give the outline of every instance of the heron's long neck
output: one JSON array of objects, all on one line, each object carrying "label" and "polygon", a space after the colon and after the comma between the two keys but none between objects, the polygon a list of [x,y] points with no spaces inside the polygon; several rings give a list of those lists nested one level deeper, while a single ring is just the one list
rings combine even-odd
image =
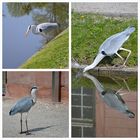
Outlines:
[{"label": "heron's long neck", "polygon": [[87,73],[85,73],[84,76],[91,80],[94,84],[99,92],[103,92],[105,90],[103,86],[94,76],[90,75]]},{"label": "heron's long neck", "polygon": [[36,99],[36,95],[37,89],[32,89],[31,91],[31,95],[33,99],[33,100],[35,104],[37,97]]},{"label": "heron's long neck", "polygon": [[98,53],[93,63],[88,66],[84,68],[84,72],[85,72],[96,67],[101,60],[106,56],[104,55],[103,55],[100,53]]},{"label": "heron's long neck", "polygon": [[38,33],[36,29],[36,25],[31,25],[31,27],[32,33],[37,34]]}]

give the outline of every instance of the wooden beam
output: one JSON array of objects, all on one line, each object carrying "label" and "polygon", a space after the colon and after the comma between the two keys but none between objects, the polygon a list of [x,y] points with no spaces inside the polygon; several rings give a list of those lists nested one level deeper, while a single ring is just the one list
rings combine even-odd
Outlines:
[{"label": "wooden beam", "polygon": [[57,102],[61,102],[61,72],[52,72],[52,101]]}]

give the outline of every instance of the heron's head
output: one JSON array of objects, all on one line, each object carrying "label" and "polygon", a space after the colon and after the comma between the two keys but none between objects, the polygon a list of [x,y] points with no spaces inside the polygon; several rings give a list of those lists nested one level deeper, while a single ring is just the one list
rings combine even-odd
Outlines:
[{"label": "heron's head", "polygon": [[31,30],[32,26],[32,25],[29,25],[25,34],[26,38]]},{"label": "heron's head", "polygon": [[135,31],[135,27],[134,26],[130,26],[126,29],[128,32],[128,34],[130,34],[134,32]]},{"label": "heron's head", "polygon": [[37,92],[38,89],[37,86],[32,86],[31,91],[31,95],[33,92],[33,94]]},{"label": "heron's head", "polygon": [[32,86],[31,91],[31,96],[34,104],[36,101],[36,94],[38,89],[37,86]]},{"label": "heron's head", "polygon": [[126,114],[127,114],[129,118],[135,118],[135,115],[132,111],[128,110],[127,109]]}]

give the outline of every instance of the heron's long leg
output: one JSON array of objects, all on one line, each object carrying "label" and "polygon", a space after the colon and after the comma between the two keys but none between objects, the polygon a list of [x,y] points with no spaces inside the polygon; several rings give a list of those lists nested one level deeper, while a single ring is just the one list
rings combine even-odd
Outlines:
[{"label": "heron's long leg", "polygon": [[124,65],[125,65],[128,59],[131,54],[131,50],[125,49],[126,48],[121,48],[119,49],[125,51],[129,52],[129,53],[126,59],[123,64]]},{"label": "heron's long leg", "polygon": [[124,58],[116,52],[116,54],[120,59],[121,57],[122,62],[124,59]]},{"label": "heron's long leg", "polygon": [[28,116],[28,112],[26,115],[26,121],[25,119],[26,127],[26,131],[27,129],[26,134],[29,134],[28,128],[28,124],[27,120]]},{"label": "heron's long leg", "polygon": [[118,90],[117,91],[115,94],[121,94],[119,92],[124,88],[121,88]]},{"label": "heron's long leg", "polygon": [[21,115],[20,121],[21,127],[21,132],[20,132],[22,135],[22,112]]}]

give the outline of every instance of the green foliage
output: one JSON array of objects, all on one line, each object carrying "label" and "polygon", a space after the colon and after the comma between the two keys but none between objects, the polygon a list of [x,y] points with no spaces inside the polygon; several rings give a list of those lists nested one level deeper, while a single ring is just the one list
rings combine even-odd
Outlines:
[{"label": "green foliage", "polygon": [[[116,75],[112,76],[114,75],[108,76],[110,75],[101,76],[94,74],[93,76],[102,84],[105,89],[110,89],[114,90],[118,91],[117,90],[122,88],[123,89],[128,90],[128,88],[132,91],[137,91],[138,80],[137,79],[137,75],[129,76],[131,75],[123,75],[125,76],[120,75],[114,76]],[[76,77],[76,76],[78,72],[77,70],[73,69],[72,72],[72,85],[73,89],[77,89],[81,87],[90,88],[94,88],[95,86],[93,82],[89,79],[83,76],[79,77]]]},{"label": "green foliage", "polygon": [[[137,20],[136,18],[112,17],[108,17],[96,14],[82,13],[74,13],[76,12],[72,13],[72,57],[77,59],[79,63],[86,64],[91,64],[96,56],[97,53],[100,46],[106,39],[112,35],[122,31],[127,28],[127,27],[132,25],[135,26],[136,30],[124,44],[123,47],[131,50],[133,52],[132,53],[127,63],[128,66],[136,66],[137,64]],[[121,64],[123,63],[121,59],[115,56],[111,57],[113,58],[108,57],[104,58],[102,62],[99,64],[108,64],[112,65],[118,63],[116,64]],[[119,52],[121,56],[125,58],[127,56],[126,52],[122,51],[120,52]]]},{"label": "green foliage", "polygon": [[54,39],[44,46],[44,48],[38,52],[28,60],[20,67],[23,68],[64,68],[68,67],[68,44],[69,46],[68,39],[68,28],[65,30],[57,36]]}]

